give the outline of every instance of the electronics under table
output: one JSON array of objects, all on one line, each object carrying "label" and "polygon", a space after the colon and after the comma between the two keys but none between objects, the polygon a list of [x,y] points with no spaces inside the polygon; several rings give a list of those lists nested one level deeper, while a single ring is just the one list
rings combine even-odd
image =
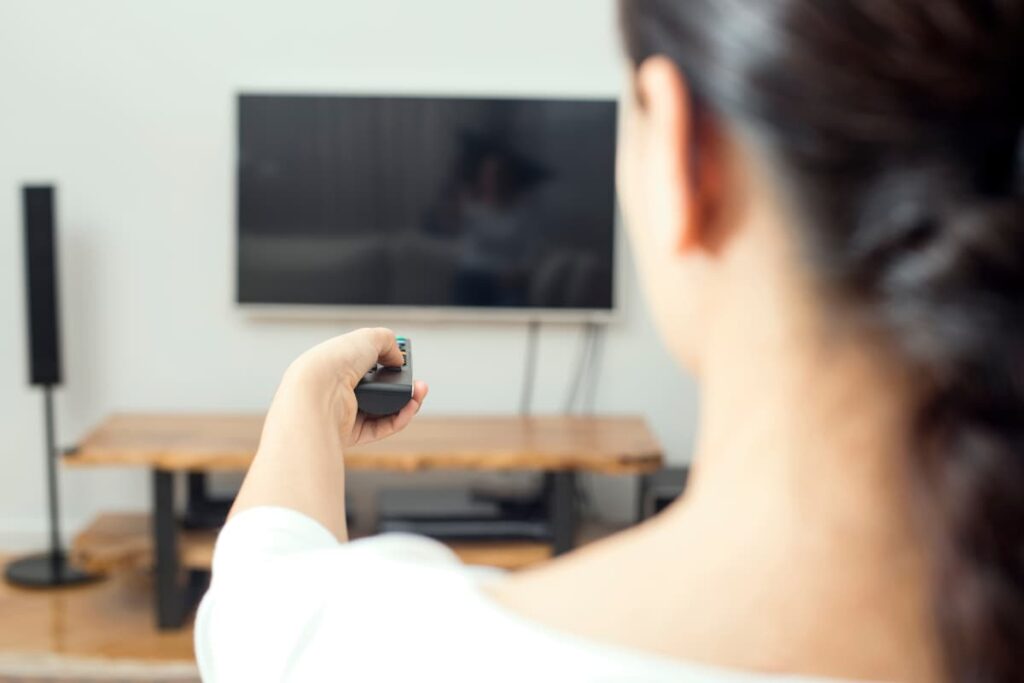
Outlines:
[{"label": "electronics under table", "polygon": [[[643,418],[634,416],[485,416],[420,416],[404,431],[380,442],[351,448],[345,455],[346,469],[413,473],[426,470],[529,471],[545,473],[551,545],[555,555],[573,549],[577,530],[576,474],[586,472],[613,475],[646,475],[662,468],[663,452]],[[201,515],[205,499],[204,475],[215,471],[246,471],[256,451],[263,421],[262,416],[228,415],[118,414],[105,419],[64,458],[65,466],[132,466],[150,468],[153,477],[152,522],[151,527],[158,627],[166,629],[181,627],[195,600],[195,587],[183,581],[180,545],[181,526],[174,503],[180,474],[187,474],[190,504],[185,517]]]}]

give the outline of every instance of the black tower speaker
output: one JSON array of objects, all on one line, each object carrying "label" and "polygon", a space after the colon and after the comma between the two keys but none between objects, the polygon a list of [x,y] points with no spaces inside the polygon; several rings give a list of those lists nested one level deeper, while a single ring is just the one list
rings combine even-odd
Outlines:
[{"label": "black tower speaker", "polygon": [[8,581],[14,584],[32,587],[48,587],[78,584],[94,578],[69,565],[60,542],[58,496],[56,474],[56,451],[52,391],[62,380],[58,310],[55,220],[55,192],[53,186],[32,186],[23,188],[23,204],[27,309],[29,340],[29,382],[43,387],[50,532],[50,548],[48,552],[14,561],[7,566],[5,575]]},{"label": "black tower speaker", "polygon": [[24,187],[23,194],[25,260],[30,362],[30,382],[35,385],[52,386],[61,384],[60,338],[58,316],[57,279],[55,233],[55,192],[52,186]]}]

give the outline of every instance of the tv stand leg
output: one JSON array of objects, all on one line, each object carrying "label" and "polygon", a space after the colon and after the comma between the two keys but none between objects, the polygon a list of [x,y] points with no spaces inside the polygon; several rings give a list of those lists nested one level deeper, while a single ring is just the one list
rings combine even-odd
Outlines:
[{"label": "tv stand leg", "polygon": [[645,474],[641,474],[638,478],[636,490],[636,523],[639,524],[645,521],[647,517],[647,500],[649,492],[649,476]]},{"label": "tv stand leg", "polygon": [[155,558],[154,559],[157,619],[157,625],[161,630],[176,629],[183,625],[185,609],[185,592],[182,587],[178,538],[178,530],[174,509],[174,500],[175,472],[154,469],[153,478],[153,526]]},{"label": "tv stand leg", "polygon": [[550,472],[547,476],[547,483],[549,518],[552,529],[552,539],[554,555],[560,555],[566,553],[573,549],[575,545],[576,527],[576,474],[571,471]]}]

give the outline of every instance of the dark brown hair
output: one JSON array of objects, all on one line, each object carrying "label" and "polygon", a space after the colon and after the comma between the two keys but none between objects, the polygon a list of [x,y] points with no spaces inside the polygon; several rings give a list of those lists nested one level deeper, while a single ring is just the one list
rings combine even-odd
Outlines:
[{"label": "dark brown hair", "polygon": [[917,477],[922,528],[936,568],[935,618],[951,681],[1024,681],[1024,194],[1022,190],[1024,106],[1024,0],[620,0],[628,53],[636,65],[655,54],[671,58],[686,76],[699,109],[750,132],[775,161],[803,217],[797,233],[812,266],[838,304],[885,332],[895,350],[920,378],[922,400],[916,408],[912,458]]}]

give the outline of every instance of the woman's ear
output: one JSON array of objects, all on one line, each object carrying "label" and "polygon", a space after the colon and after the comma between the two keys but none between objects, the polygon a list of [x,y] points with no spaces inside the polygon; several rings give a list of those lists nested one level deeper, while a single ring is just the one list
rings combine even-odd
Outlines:
[{"label": "woman's ear", "polygon": [[720,176],[717,165],[713,131],[696,109],[686,79],[674,63],[664,56],[654,56],[644,61],[638,68],[635,78],[638,98],[646,119],[645,155],[651,164],[647,175],[652,223],[657,226],[655,238],[664,247],[679,252],[710,247],[712,239],[708,222],[716,204]]}]

